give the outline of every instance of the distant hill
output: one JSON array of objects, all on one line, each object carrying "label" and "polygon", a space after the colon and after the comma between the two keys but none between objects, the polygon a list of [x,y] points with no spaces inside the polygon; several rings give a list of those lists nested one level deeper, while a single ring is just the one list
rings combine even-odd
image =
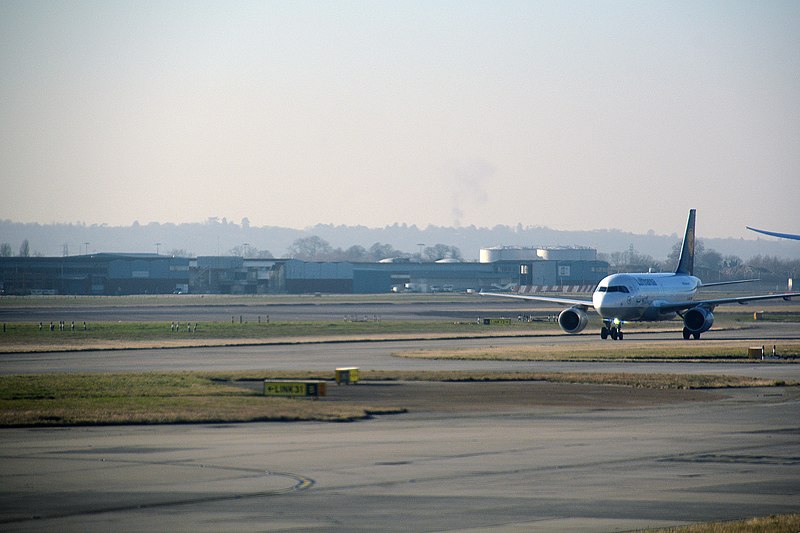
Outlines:
[{"label": "distant hill", "polygon": [[[288,247],[297,239],[315,235],[327,241],[335,248],[347,248],[354,245],[369,247],[377,242],[390,245],[399,250],[410,253],[418,252],[421,244],[431,246],[439,243],[459,247],[465,260],[477,260],[480,248],[503,245],[538,246],[572,245],[589,246],[606,253],[628,250],[632,246],[638,253],[650,255],[657,260],[664,260],[681,237],[676,233],[671,235],[637,234],[615,230],[558,231],[546,227],[498,226],[491,228],[430,226],[421,228],[414,225],[396,224],[380,228],[353,226],[318,225],[303,229],[249,226],[246,220],[239,224],[222,219],[211,219],[201,223],[162,223],[134,224],[126,227],[102,225],[17,223],[9,220],[0,220],[0,243],[8,243],[15,255],[24,239],[29,241],[31,253],[47,256],[61,256],[66,251],[71,255],[100,252],[159,252],[163,254],[181,251],[191,256],[204,255],[227,255],[246,246],[253,250],[268,250],[275,257],[286,257]],[[792,259],[800,258],[800,242],[770,238],[736,239],[704,239],[700,236],[706,247],[725,255],[735,255],[745,260],[757,255],[768,255]]]}]

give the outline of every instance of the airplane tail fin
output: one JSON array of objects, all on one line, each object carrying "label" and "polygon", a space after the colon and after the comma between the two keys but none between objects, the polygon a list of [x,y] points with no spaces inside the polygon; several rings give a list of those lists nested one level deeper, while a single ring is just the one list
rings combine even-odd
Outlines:
[{"label": "airplane tail fin", "polygon": [[676,270],[676,274],[680,274],[693,275],[695,248],[695,225],[696,209],[690,209],[685,234],[683,240],[679,262]]}]

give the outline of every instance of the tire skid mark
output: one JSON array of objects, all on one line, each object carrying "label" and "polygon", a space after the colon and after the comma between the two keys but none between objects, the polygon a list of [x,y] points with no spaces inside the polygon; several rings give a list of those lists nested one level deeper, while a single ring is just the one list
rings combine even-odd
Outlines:
[{"label": "tire skid mark", "polygon": [[[156,502],[114,506],[68,512],[4,519],[0,519],[0,524],[22,523],[31,521],[70,518],[147,509],[164,508],[175,506],[188,505],[283,495],[308,490],[316,484],[314,479],[296,473],[244,468],[230,467],[202,464],[190,466],[201,468],[257,473],[263,476],[271,476],[289,478],[295,482],[289,487],[260,491],[230,494],[221,494],[190,498],[181,498]],[[141,465],[145,464],[154,465],[189,466],[174,462],[164,462],[146,463],[131,461],[120,461],[125,463]]]}]

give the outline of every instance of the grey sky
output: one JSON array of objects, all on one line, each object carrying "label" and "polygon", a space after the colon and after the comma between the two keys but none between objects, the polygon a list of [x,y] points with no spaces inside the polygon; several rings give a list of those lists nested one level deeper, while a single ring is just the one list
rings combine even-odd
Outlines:
[{"label": "grey sky", "polygon": [[380,226],[397,222],[421,225],[544,225],[559,229],[618,228],[635,232],[680,233],[689,207],[699,209],[698,231],[702,236],[755,238],[744,225],[800,233],[800,31],[800,2],[724,2],[340,1],[332,2],[2,1],[0,13],[0,218],[29,222],[141,223],[202,221],[212,215],[253,224],[303,227],[317,223]]}]

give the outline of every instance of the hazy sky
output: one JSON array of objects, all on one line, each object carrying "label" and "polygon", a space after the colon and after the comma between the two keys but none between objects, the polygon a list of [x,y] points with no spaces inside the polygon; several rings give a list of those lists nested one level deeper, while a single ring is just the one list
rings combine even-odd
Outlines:
[{"label": "hazy sky", "polygon": [[754,1],[388,1],[61,1],[1,0],[0,11],[0,217],[21,222],[78,222],[126,225],[136,222],[200,222],[212,216],[249,224],[304,227],[318,223],[381,226],[396,222],[420,225],[543,225],[558,229],[618,228],[635,232],[681,233],[688,208],[697,207],[699,236],[755,238],[744,225],[800,234],[800,2]]}]

